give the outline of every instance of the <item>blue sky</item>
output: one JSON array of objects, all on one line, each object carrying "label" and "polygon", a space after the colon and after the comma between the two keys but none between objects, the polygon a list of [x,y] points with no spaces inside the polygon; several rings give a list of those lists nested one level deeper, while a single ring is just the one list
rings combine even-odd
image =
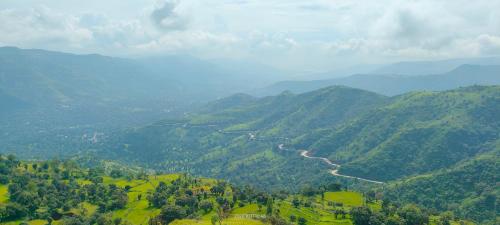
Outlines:
[{"label": "blue sky", "polygon": [[322,0],[297,1],[293,0],[164,0],[88,0],[84,1],[70,0],[1,0],[0,5],[0,44],[25,48],[38,48],[81,53],[98,53],[107,55],[133,57],[168,54],[188,54],[207,59],[222,59],[227,58],[253,61],[268,64],[279,68],[300,71],[325,71],[358,64],[373,64],[409,60],[426,60],[500,55],[500,1],[484,0],[469,1],[461,0],[407,0],[403,1],[387,0],[374,1]]}]

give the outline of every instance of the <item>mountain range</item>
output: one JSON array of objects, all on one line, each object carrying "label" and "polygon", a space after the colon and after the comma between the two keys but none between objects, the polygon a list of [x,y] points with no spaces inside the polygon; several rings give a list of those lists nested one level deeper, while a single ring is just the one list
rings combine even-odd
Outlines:
[{"label": "mountain range", "polygon": [[4,152],[22,152],[32,156],[55,155],[52,153],[70,154],[80,150],[82,144],[88,142],[87,137],[102,133],[107,134],[110,130],[148,123],[165,118],[178,116],[205,103],[242,90],[255,88],[257,84],[269,84],[277,78],[271,76],[253,77],[254,83],[244,80],[249,71],[240,73],[234,68],[219,66],[209,62],[186,56],[171,56],[136,59],[117,58],[93,54],[81,55],[34,49],[21,49],[13,47],[1,47],[0,52],[0,111],[3,115],[0,119],[0,142],[4,147]]},{"label": "mountain range", "polygon": [[415,75],[411,76],[398,74],[360,74],[339,78],[325,80],[303,81],[283,81],[252,92],[250,93],[260,96],[264,96],[278,94],[284,91],[290,91],[294,93],[303,93],[334,85],[342,85],[367,90],[386,95],[392,96],[414,91],[436,91],[447,90],[472,85],[491,85],[500,84],[500,65],[461,65],[448,72],[440,74],[424,75]]}]

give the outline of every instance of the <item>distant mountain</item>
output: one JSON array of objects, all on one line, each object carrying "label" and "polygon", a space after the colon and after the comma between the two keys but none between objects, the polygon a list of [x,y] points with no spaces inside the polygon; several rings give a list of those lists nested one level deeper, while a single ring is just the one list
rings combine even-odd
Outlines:
[{"label": "distant mountain", "polygon": [[260,96],[274,95],[283,91],[290,91],[294,93],[302,93],[333,85],[343,85],[356,88],[364,89],[386,95],[397,95],[412,91],[438,91],[447,90],[460,87],[472,85],[496,85],[500,84],[500,65],[462,65],[446,73],[433,75],[427,75],[411,76],[375,74],[355,75],[347,77],[327,80],[307,81],[288,81],[280,82],[257,91],[254,93]]},{"label": "distant mountain", "polygon": [[485,57],[483,58],[475,58],[453,59],[446,60],[428,61],[399,62],[380,67],[380,68],[374,70],[369,74],[378,74],[401,75],[418,75],[435,74],[439,74],[446,73],[460,66],[465,64],[476,65],[500,65],[500,57]]},{"label": "distant mountain", "polygon": [[181,84],[181,88],[177,93],[181,94],[186,99],[192,101],[196,100],[203,102],[212,101],[236,93],[263,87],[284,79],[283,73],[272,68],[254,64],[245,64],[241,62],[228,60],[224,63],[219,61],[205,61],[194,57],[183,55],[174,55],[170,56],[162,56],[143,58],[136,60],[154,73],[178,82]]},{"label": "distant mountain", "polygon": [[54,137],[59,136],[65,137],[67,133],[71,133],[74,140],[80,144],[82,136],[94,136],[93,132],[101,133],[121,127],[125,127],[148,123],[164,118],[175,117],[211,101],[240,91],[254,88],[262,80],[255,79],[255,83],[244,81],[246,74],[235,74],[208,62],[187,56],[174,56],[144,59],[129,59],[110,57],[99,55],[80,55],[33,49],[22,49],[11,47],[1,47],[0,52],[0,101],[1,111],[10,111],[23,105],[32,106],[9,117],[0,118],[0,131],[9,136],[0,139],[4,147],[2,151],[14,152],[28,149],[45,154],[55,148],[52,143],[65,143],[67,149],[78,149],[73,142],[53,141]]},{"label": "distant mountain", "polygon": [[143,66],[131,60],[94,55],[77,55],[39,50],[23,50],[15,48],[0,48],[0,87],[3,91],[33,104],[41,106],[60,106],[69,107],[81,104],[93,104],[97,105],[137,101],[154,96],[167,95],[165,89],[171,89],[176,87],[174,81],[156,76]]}]

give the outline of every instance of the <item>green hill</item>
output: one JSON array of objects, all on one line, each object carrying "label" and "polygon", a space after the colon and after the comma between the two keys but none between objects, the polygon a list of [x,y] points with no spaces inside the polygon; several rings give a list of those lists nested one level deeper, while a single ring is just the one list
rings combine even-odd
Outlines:
[{"label": "green hill", "polygon": [[458,215],[478,221],[482,221],[489,220],[492,224],[500,213],[498,207],[500,199],[500,187],[497,185],[500,172],[500,149],[498,144],[495,151],[490,153],[486,153],[460,163],[450,168],[444,169],[433,173],[421,175],[399,182],[390,185],[384,192],[387,198],[393,199],[400,202],[414,202],[426,207],[444,211],[448,210],[453,211]]},{"label": "green hill", "polygon": [[391,180],[449,167],[462,160],[472,158],[480,153],[490,151],[494,149],[488,144],[499,139],[500,122],[500,87],[496,86],[486,87],[475,86],[443,92],[423,92],[411,93],[393,98],[391,102],[370,112],[350,122],[322,137],[309,147],[318,155],[328,156],[332,160],[343,163],[341,172],[374,179]]},{"label": "green hill", "polygon": [[[239,104],[229,101],[228,108],[221,107],[213,113],[197,112],[177,121],[167,120],[147,126],[129,130],[115,136],[96,154],[115,159],[168,172],[184,172],[226,179],[237,184],[252,184],[268,190],[299,190],[303,184],[318,184],[325,181],[336,181],[358,183],[353,177],[392,182],[458,167],[461,163],[493,151],[499,138],[500,86],[473,86],[443,92],[414,92],[389,98],[365,91],[344,87],[332,87],[298,95],[286,92],[276,96],[257,99],[248,98]],[[420,204],[440,210],[448,209],[447,204],[466,204],[468,196],[475,190],[465,188],[463,183],[458,183],[454,190],[464,190],[464,196],[455,196],[455,200],[444,198],[435,198],[435,203],[429,204],[415,200]],[[304,158],[299,153],[300,148],[309,150],[309,156],[324,157],[341,166],[338,173],[351,178],[332,176],[328,171],[333,168],[323,160]],[[462,214],[472,219],[471,213],[481,212],[480,208],[470,207],[470,213]],[[494,183],[485,183],[486,188],[495,188]],[[406,203],[411,198],[395,196]],[[497,163],[488,167],[498,172]]]},{"label": "green hill", "polygon": [[[393,180],[425,173],[452,166],[460,161],[474,157],[478,154],[492,150],[490,143],[498,139],[500,107],[500,88],[496,86],[473,86],[444,92],[416,92],[389,98],[365,91],[343,87],[333,87],[298,95],[288,93],[249,101],[212,113],[201,113],[190,115],[180,122],[166,121],[135,129],[116,136],[106,148],[105,154],[148,166],[169,171],[187,171],[242,181],[249,180],[265,180],[265,184],[284,184],[295,179],[304,180],[323,179],[324,174],[319,175],[315,172],[329,167],[322,162],[303,159],[295,152],[279,150],[278,146],[282,144],[291,149],[309,149],[314,156],[322,156],[342,165],[340,173],[377,180]],[[317,163],[315,167],[308,166],[309,163]]]},{"label": "green hill", "polygon": [[103,167],[81,168],[72,161],[56,161],[23,162],[9,156],[0,158],[0,225],[27,224],[33,225],[44,224],[67,225],[101,224],[128,225],[155,224],[194,225],[198,224],[259,225],[290,225],[294,224],[307,225],[324,225],[328,224],[339,225],[362,225],[364,218],[372,218],[370,224],[381,225],[390,220],[406,225],[411,225],[410,219],[417,219],[434,225],[437,221],[456,222],[446,217],[431,216],[428,212],[410,205],[389,213],[396,206],[392,204],[384,204],[379,200],[365,198],[361,193],[349,191],[340,191],[340,185],[334,183],[306,190],[300,193],[292,194],[284,192],[270,193],[259,191],[248,186],[236,186],[221,180],[194,177],[184,174],[151,174],[124,167],[108,171]]},{"label": "green hill", "polygon": [[[237,107],[225,109],[213,114],[195,114],[177,123],[173,121],[164,121],[129,131],[116,137],[99,154],[170,172],[185,171],[206,176],[213,176],[227,179],[236,183],[255,182],[268,189],[282,188],[284,184],[309,182],[331,178],[325,171],[329,168],[323,162],[305,159],[295,152],[279,151],[278,145],[289,142],[291,138],[312,130],[327,127],[333,127],[344,121],[357,116],[376,106],[385,102],[385,97],[369,92],[343,87],[333,87],[300,95],[282,94],[278,96],[259,99]],[[296,191],[301,185],[288,187]]]}]

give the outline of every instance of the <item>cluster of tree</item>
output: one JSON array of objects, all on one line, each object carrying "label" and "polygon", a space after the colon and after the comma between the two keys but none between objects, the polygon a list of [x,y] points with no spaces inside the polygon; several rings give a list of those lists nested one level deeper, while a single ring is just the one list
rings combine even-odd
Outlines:
[{"label": "cluster of tree", "polygon": [[[35,219],[58,220],[66,216],[73,216],[71,209],[83,202],[88,202],[99,206],[98,210],[102,213],[125,207],[128,198],[125,190],[115,185],[107,185],[102,183],[102,175],[93,170],[85,171],[77,167],[73,162],[69,161],[62,162],[55,160],[39,163],[22,163],[11,156],[6,157],[0,157],[0,172],[3,184],[8,185],[9,201],[0,207],[0,221],[8,221],[20,219]],[[92,181],[82,186],[76,179]]]},{"label": "cluster of tree", "polygon": [[200,179],[191,177],[186,175],[183,175],[169,184],[162,182],[156,187],[154,192],[147,197],[150,205],[157,208],[161,208],[160,215],[150,220],[151,225],[159,222],[163,224],[167,224],[176,219],[189,218],[195,218],[211,211],[216,208],[219,221],[229,214],[236,201],[236,195],[234,195],[232,187],[226,183],[221,181],[214,185],[209,190],[205,190],[206,186],[202,186]]},{"label": "cluster of tree", "polygon": [[229,215],[232,209],[236,207],[242,207],[247,204],[254,203],[258,205],[259,210],[265,210],[267,216],[267,220],[272,224],[288,224],[283,218],[279,217],[279,210],[274,208],[274,200],[278,198],[283,199],[287,197],[286,193],[269,194],[264,192],[258,191],[249,186],[239,187],[235,186],[223,181],[218,181],[207,190],[205,190],[206,186],[200,184],[200,180],[186,175],[184,175],[169,184],[162,182],[156,187],[154,192],[147,196],[151,207],[161,208],[161,212],[157,217],[150,219],[150,224],[167,224],[177,219],[190,218],[197,218],[212,211],[216,212],[211,219],[213,224],[221,224]]},{"label": "cluster of tree", "polygon": [[[405,205],[402,207],[385,201],[382,205],[382,211],[376,212],[365,206],[353,208],[350,212],[352,219],[354,225],[425,225],[430,223],[430,213],[427,211],[412,204]],[[440,216],[438,221],[434,221],[436,225],[450,225],[455,218],[452,212],[443,212]]]}]

